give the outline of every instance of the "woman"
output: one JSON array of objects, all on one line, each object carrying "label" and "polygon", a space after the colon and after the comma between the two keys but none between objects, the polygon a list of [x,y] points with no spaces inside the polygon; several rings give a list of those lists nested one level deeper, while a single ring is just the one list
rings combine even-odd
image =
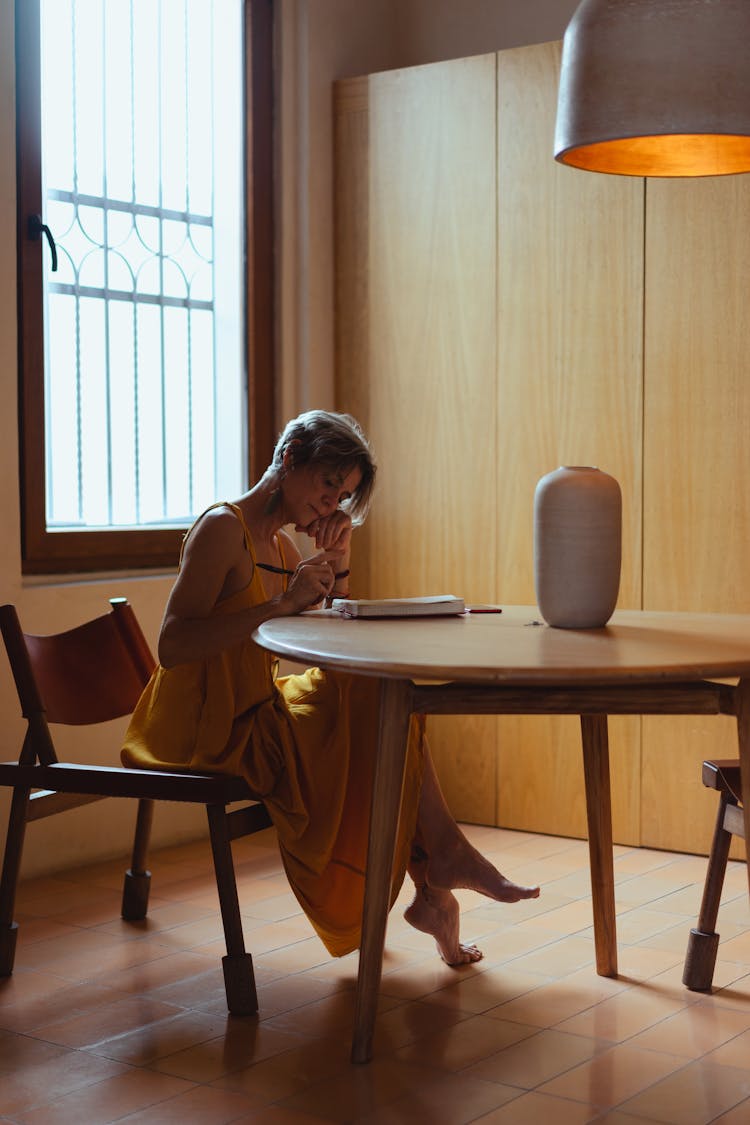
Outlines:
[{"label": "woman", "polygon": [[[358,424],[348,415],[312,410],[289,423],[278,441],[271,464],[260,481],[235,503],[218,503],[197,519],[185,538],[179,573],[167,603],[158,643],[159,664],[132,717],[122,755],[124,764],[144,768],[186,768],[243,775],[266,806],[277,830],[282,857],[293,891],[330,953],[341,956],[359,946],[372,774],[377,741],[379,689],[369,678],[311,669],[302,674],[275,679],[273,659],[251,641],[254,628],[269,618],[295,614],[348,592],[351,531],[367,514],[376,472],[370,448]],[[408,869],[415,883],[415,898],[404,915],[413,926],[434,936],[440,954],[449,965],[476,961],[483,955],[476,947],[459,941],[459,908],[452,889],[466,886],[506,903],[538,895],[538,888],[522,888],[508,881],[466,841],[444,803],[425,742],[423,719],[411,720],[402,808],[392,882],[392,902]],[[317,552],[303,560],[285,525],[311,537]]]}]

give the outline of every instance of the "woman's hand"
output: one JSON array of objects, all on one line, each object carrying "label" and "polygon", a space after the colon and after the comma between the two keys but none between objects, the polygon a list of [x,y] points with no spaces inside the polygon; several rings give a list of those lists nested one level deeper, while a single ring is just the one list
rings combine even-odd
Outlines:
[{"label": "woman's hand", "polygon": [[336,563],[341,557],[341,550],[327,550],[299,563],[280,602],[290,615],[299,613],[322,601],[333,587]]},{"label": "woman's hand", "polygon": [[341,554],[348,551],[352,532],[352,522],[350,516],[339,508],[327,515],[317,518],[305,527],[297,526],[295,530],[306,534],[314,540],[316,548],[321,551],[335,551]]}]

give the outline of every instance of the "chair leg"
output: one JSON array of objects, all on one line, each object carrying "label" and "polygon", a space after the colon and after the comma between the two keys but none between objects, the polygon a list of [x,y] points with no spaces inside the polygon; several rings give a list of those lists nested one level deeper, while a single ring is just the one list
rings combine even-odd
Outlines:
[{"label": "chair leg", "polygon": [[14,964],[18,926],[13,919],[16,894],[24,841],[30,789],[15,789],[13,793],[6,837],[6,845],[0,882],[0,976],[8,976],[12,974]]},{"label": "chair leg", "polygon": [[149,799],[139,799],[133,848],[131,866],[126,872],[124,880],[121,915],[126,920],[133,921],[142,920],[147,914],[151,875],[146,867],[153,815],[154,801]]},{"label": "chair leg", "polygon": [[226,943],[227,955],[222,960],[228,1010],[234,1015],[253,1015],[258,1011],[258,1005],[252,959],[245,949],[226,807],[221,805],[206,805],[215,873]]},{"label": "chair leg", "polygon": [[682,979],[685,986],[692,991],[711,991],[712,983],[720,936],[715,929],[732,836],[724,827],[726,805],[737,803],[728,801],[726,795],[722,794],[718,812],[708,865],[701,906],[697,926],[690,931]]}]

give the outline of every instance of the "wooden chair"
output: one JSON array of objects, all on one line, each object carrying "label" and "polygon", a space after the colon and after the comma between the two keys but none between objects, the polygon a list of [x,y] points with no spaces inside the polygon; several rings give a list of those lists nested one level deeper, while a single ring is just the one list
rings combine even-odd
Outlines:
[{"label": "wooden chair", "polygon": [[[107,614],[58,635],[38,636],[23,634],[14,605],[0,606],[0,624],[27,729],[18,761],[0,763],[0,784],[13,789],[0,887],[0,976],[12,974],[18,928],[13,917],[26,823],[105,797],[135,798],[138,804],[132,861],[124,882],[121,917],[134,921],[146,917],[150,880],[146,866],[154,801],[172,801],[205,804],[227,952],[222,961],[228,1009],[235,1015],[255,1014],[258,1006],[251,955],[245,950],[231,845],[232,840],[271,826],[267,811],[240,777],[179,772],[161,772],[59,761],[48,724],[89,725],[130,714],[156,664],[130,604],[123,598],[114,598]],[[228,804],[245,801],[245,806],[228,812]],[[119,747],[112,747],[112,761],[119,761]]]},{"label": "wooden chair", "polygon": [[710,991],[712,983],[720,936],[715,930],[732,835],[744,836],[744,823],[741,796],[740,766],[738,760],[708,760],[703,763],[702,784],[719,792],[719,805],[697,925],[690,932],[682,980],[686,987],[695,991]]}]

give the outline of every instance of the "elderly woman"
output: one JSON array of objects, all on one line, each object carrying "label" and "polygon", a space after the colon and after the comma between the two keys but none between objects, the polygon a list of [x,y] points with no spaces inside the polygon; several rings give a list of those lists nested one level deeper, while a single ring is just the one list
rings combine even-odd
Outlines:
[{"label": "elderly woman", "polygon": [[[183,768],[243,775],[266,806],[276,828],[286,873],[297,899],[330,953],[341,956],[359,946],[370,801],[378,720],[377,686],[366,678],[314,669],[278,679],[273,659],[250,639],[255,628],[269,618],[300,613],[329,597],[348,593],[350,541],[353,527],[366,517],[375,479],[375,463],[364,434],[351,416],[312,410],[289,423],[278,440],[272,462],[260,481],[237,501],[217,503],[200,516],[185,537],[178,576],[167,603],[158,643],[159,664],[132,717],[122,754],[125,765],[156,769]],[[449,965],[475,961],[483,955],[476,947],[459,941],[459,909],[452,889],[466,886],[505,903],[538,895],[538,888],[522,888],[508,881],[468,843],[447,809],[429,756],[421,718],[411,723],[402,809],[392,883],[392,902],[408,870],[415,883],[415,896],[405,915],[411,925],[434,936],[440,954]],[[285,526],[310,537],[316,552],[304,561]]]}]

